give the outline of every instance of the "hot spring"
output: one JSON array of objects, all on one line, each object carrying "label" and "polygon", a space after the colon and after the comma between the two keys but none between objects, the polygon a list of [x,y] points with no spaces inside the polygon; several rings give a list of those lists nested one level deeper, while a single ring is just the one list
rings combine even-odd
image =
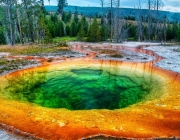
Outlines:
[{"label": "hot spring", "polygon": [[[179,109],[180,85],[180,75],[178,74],[155,67],[152,63],[143,63],[129,62],[110,60],[82,59],[74,59],[62,62],[52,63],[48,65],[17,71],[0,77],[0,122],[7,125],[5,128],[14,132],[22,131],[37,137],[48,139],[78,139],[101,135],[106,136],[114,136],[120,138],[124,137],[127,138],[131,137],[136,138],[148,138],[163,137],[180,136],[180,123],[179,119],[180,113]],[[5,126],[0,123],[0,127]]]},{"label": "hot spring", "polygon": [[146,72],[135,70],[137,71],[129,70],[126,68],[121,67],[113,66],[113,64],[95,64],[87,62],[85,66],[78,63],[76,64],[69,64],[67,67],[62,64],[58,64],[46,67],[45,69],[38,68],[30,71],[26,70],[19,73],[16,76],[12,74],[12,76],[7,77],[5,83],[7,83],[4,89],[2,96],[8,99],[18,100],[19,101],[33,103],[44,107],[55,108],[65,108],[71,110],[79,110],[102,109],[109,109],[111,110],[124,108],[142,101],[151,100],[152,97],[157,98],[161,92],[156,96],[152,96],[153,92],[157,90],[160,91],[162,86],[161,81],[158,77],[153,75]]}]

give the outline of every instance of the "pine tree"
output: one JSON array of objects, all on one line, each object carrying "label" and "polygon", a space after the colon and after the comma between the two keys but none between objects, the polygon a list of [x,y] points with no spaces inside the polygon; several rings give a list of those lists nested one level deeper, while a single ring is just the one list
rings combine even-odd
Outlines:
[{"label": "pine tree", "polygon": [[3,27],[5,28],[3,28],[6,35],[6,41],[7,43],[12,45],[13,46],[15,44],[16,40],[16,33],[17,27],[15,26],[16,24],[16,17],[15,10],[14,5],[15,7],[15,1],[13,0],[6,0],[8,1],[2,0],[0,3],[3,9],[3,16],[2,14],[3,20]]},{"label": "pine tree", "polygon": [[3,18],[2,19],[3,15],[3,10],[1,6],[0,9],[0,45],[3,44],[7,43],[6,42],[3,31],[3,26],[2,22]]},{"label": "pine tree", "polygon": [[129,38],[130,36],[133,40],[137,39],[136,31],[137,27],[134,25],[130,24],[129,23],[128,28],[130,28],[128,34],[129,34]]},{"label": "pine tree", "polygon": [[177,23],[173,23],[172,30],[172,39],[176,39],[177,37],[177,31],[178,27]]},{"label": "pine tree", "polygon": [[42,10],[44,7],[44,0],[23,0],[19,1],[15,0],[1,0],[0,3],[0,7],[2,7],[4,14],[3,12],[3,16],[1,16],[3,19],[3,30],[6,40],[7,43],[13,45],[16,43],[18,43],[20,41],[22,44],[27,43],[32,43],[36,41],[39,42],[39,41],[44,39],[45,35],[44,21],[44,16],[45,12]]},{"label": "pine tree", "polygon": [[57,11],[61,16],[63,14],[64,8],[65,7],[68,5],[67,2],[67,0],[58,0],[58,7]]},{"label": "pine tree", "polygon": [[75,11],[74,18],[75,23],[78,24],[79,19],[78,16],[78,12],[77,7],[75,7]]},{"label": "pine tree", "polygon": [[66,35],[69,36],[70,36],[70,33],[71,29],[69,24],[67,24],[66,27]]},{"label": "pine tree", "polygon": [[101,36],[100,29],[97,22],[96,18],[95,17],[91,26],[90,26],[88,34],[87,39],[89,42],[96,42],[101,41],[102,36],[101,38]]},{"label": "pine tree", "polygon": [[67,12],[63,12],[62,18],[62,22],[63,21],[66,23],[70,22],[72,16],[71,12],[65,13]]},{"label": "pine tree", "polygon": [[[86,17],[84,15],[78,23],[77,25],[77,30],[79,34],[80,30],[84,30],[83,32],[84,32],[84,35],[86,35],[88,31],[88,24],[86,20]],[[83,27],[82,26],[83,26]],[[81,28],[82,28],[82,29]]]},{"label": "pine tree", "polygon": [[83,28],[85,33],[85,36],[87,36],[88,30],[88,23],[85,16],[83,16],[81,20],[82,24],[83,24]]},{"label": "pine tree", "polygon": [[107,40],[108,36],[108,30],[106,26],[104,25],[102,25],[100,30],[102,39],[103,41]]},{"label": "pine tree", "polygon": [[63,20],[66,24],[66,14],[67,13],[63,12],[62,17],[62,22]]},{"label": "pine tree", "polygon": [[50,19],[47,19],[46,18],[45,23],[50,34],[51,34],[52,38],[56,37],[55,26],[54,22]]},{"label": "pine tree", "polygon": [[41,9],[45,15],[46,11],[44,5],[44,0],[40,0],[40,3]]},{"label": "pine tree", "polygon": [[72,15],[71,11],[69,11],[66,18],[66,23],[71,21]]},{"label": "pine tree", "polygon": [[47,26],[45,26],[45,38],[44,39],[46,44],[51,43],[52,43],[53,39],[52,41],[52,36]]},{"label": "pine tree", "polygon": [[7,43],[6,42],[3,32],[2,28],[1,30],[1,25],[0,28],[0,45],[3,44]]},{"label": "pine tree", "polygon": [[178,27],[177,30],[177,38],[176,36],[177,41],[180,41],[180,27]]},{"label": "pine tree", "polygon": [[77,38],[79,41],[83,41],[83,39],[85,36],[84,26],[84,22],[85,21],[81,20],[80,25],[80,29],[78,33]]},{"label": "pine tree", "polygon": [[70,36],[72,37],[76,37],[77,35],[77,25],[75,21],[74,20],[71,24]]},{"label": "pine tree", "polygon": [[166,40],[168,40],[168,41],[174,38],[171,37],[173,37],[172,32],[172,28],[170,24],[168,24],[167,29],[167,33]]},{"label": "pine tree", "polygon": [[62,21],[61,20],[59,21],[58,22],[55,27],[56,33],[56,37],[60,37],[64,36],[64,26]]},{"label": "pine tree", "polygon": [[52,14],[50,18],[52,22],[57,23],[58,22],[58,18],[57,14],[54,14],[53,16]]}]

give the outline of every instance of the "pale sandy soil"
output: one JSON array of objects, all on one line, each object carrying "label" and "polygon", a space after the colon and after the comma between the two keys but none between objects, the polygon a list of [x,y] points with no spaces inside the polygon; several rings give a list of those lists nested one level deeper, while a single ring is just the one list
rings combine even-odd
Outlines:
[{"label": "pale sandy soil", "polygon": [[164,59],[156,63],[155,62],[155,66],[161,67],[161,68],[169,70],[180,73],[180,46],[169,46],[171,47],[163,46],[151,46],[146,49],[151,50],[153,51],[159,55],[163,57],[164,57]]},{"label": "pale sandy soil", "polygon": [[13,134],[5,131],[2,129],[0,129],[0,140],[36,140],[33,138],[29,137],[25,137],[18,135]]},{"label": "pale sandy soil", "polygon": [[160,67],[164,69],[171,70],[171,71],[180,73],[180,46],[164,46],[159,43],[160,44],[156,43],[150,43],[146,42],[148,43],[134,42],[126,42],[128,43],[124,43],[122,44],[128,47],[133,47],[133,45],[134,43],[134,46],[145,45],[150,47],[146,47],[143,49],[151,50],[160,56],[161,56],[165,59],[158,61],[156,64],[155,62],[155,66],[156,66]]}]

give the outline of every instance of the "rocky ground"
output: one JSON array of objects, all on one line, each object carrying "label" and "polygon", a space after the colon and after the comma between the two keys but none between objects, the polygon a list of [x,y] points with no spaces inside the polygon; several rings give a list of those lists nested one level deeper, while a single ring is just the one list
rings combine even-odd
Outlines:
[{"label": "rocky ground", "polygon": [[[122,61],[139,62],[147,62],[151,61],[156,57],[152,56],[138,52],[133,52],[135,51],[131,50],[139,46],[147,45],[147,43],[139,43],[135,42],[127,43],[118,44],[112,43],[104,43],[100,44],[96,43],[87,43],[75,42],[71,42],[70,44],[73,49],[74,47],[77,52],[82,51],[93,52],[97,53],[95,59],[105,59],[118,60]],[[135,43],[134,45],[133,47],[133,43]],[[78,48],[80,49],[77,49]],[[126,49],[127,48],[129,49]]]},{"label": "rocky ground", "polygon": [[[63,61],[67,59],[70,59],[82,57],[87,57],[88,54],[84,53],[78,51],[73,49],[73,46],[83,46],[83,49],[91,52],[92,51],[97,53],[95,59],[108,59],[124,61],[143,62],[148,62],[154,60],[155,58],[154,56],[148,55],[141,52],[135,52],[130,49],[124,49],[124,47],[131,48],[135,48],[143,45],[143,49],[150,50],[154,51],[158,55],[163,57],[164,59],[155,63],[156,66],[169,70],[180,73],[180,46],[170,45],[163,46],[161,43],[138,42],[127,42],[119,44],[113,43],[88,43],[74,42],[70,42],[69,45],[71,47],[61,48],[54,48],[54,50],[50,50],[49,52],[49,49],[39,51],[39,49],[36,51],[31,49],[26,52],[28,54],[23,54],[20,51],[20,55],[16,54],[12,54],[12,52],[4,52],[0,52],[0,74],[3,74],[17,70],[41,65],[43,60],[49,63],[50,63],[54,61]],[[23,58],[27,56],[31,56],[35,58],[28,59]],[[5,49],[5,51],[8,51],[8,49]]]},{"label": "rocky ground", "polygon": [[[158,61],[159,62],[155,63],[155,66],[157,66],[164,69],[171,70],[171,71],[180,73],[180,46],[174,45],[173,44],[169,45],[170,44],[163,45],[159,43],[160,44],[156,43],[139,43],[139,45],[143,45],[142,44],[147,46],[149,47],[144,47],[143,49],[151,50],[160,56],[161,56],[165,59]],[[131,47],[133,46],[133,42],[130,42],[126,43],[122,43],[126,46]],[[138,42],[137,43],[136,41],[135,46],[138,46]]]},{"label": "rocky ground", "polygon": [[57,50],[50,52],[31,53],[29,54],[13,54],[9,52],[0,52],[0,75],[9,73],[14,71],[23,69],[33,67],[39,66],[45,63],[51,63],[55,61],[63,61],[67,59],[77,58],[82,57],[86,57],[86,54],[84,54],[71,50],[67,48],[67,49]]},{"label": "rocky ground", "polygon": [[164,59],[156,63],[155,62],[155,66],[161,67],[161,68],[169,70],[180,73],[180,46],[151,46],[146,49],[151,50],[153,51],[159,55],[163,57],[164,57]]},{"label": "rocky ground", "polygon": [[[171,71],[180,73],[180,46],[179,46],[172,44],[168,44],[162,45],[161,43],[141,42],[127,42],[119,44],[111,43],[104,43],[100,44],[94,43],[81,43],[75,42],[77,43],[72,42],[74,43],[70,43],[71,45],[75,44],[79,44],[81,46],[85,46],[85,50],[86,49],[90,47],[92,51],[100,52],[101,53],[97,54],[97,59],[113,59],[122,61],[141,62],[147,62],[152,61],[155,57],[150,55],[144,54],[140,52],[135,52],[131,50],[125,49],[123,47],[131,48],[135,48],[141,46],[142,46],[144,50],[150,50],[154,52],[160,56],[164,58],[163,59],[155,63],[155,66],[157,66],[164,69],[171,70]],[[121,49],[115,49],[116,51],[116,53],[102,53],[103,48],[105,48],[107,51],[108,45],[111,49],[119,47]]]},{"label": "rocky ground", "polygon": [[137,52],[135,52],[128,50],[121,50],[116,54],[111,54],[113,55],[109,54],[101,54],[97,55],[97,58],[101,59],[105,59],[118,60],[124,61],[139,62],[148,62],[153,60],[154,58],[155,57],[151,56]]},{"label": "rocky ground", "polygon": [[2,129],[0,129],[0,139],[3,140],[36,140],[34,138],[30,137],[26,137],[18,135],[16,135],[12,133],[7,132]]},{"label": "rocky ground", "polygon": [[8,58],[9,54],[5,56],[4,53],[0,53],[0,74],[5,74],[13,71],[22,69],[26,68],[40,65],[38,60],[28,60],[21,58],[23,57],[18,58],[20,57],[9,57]]}]

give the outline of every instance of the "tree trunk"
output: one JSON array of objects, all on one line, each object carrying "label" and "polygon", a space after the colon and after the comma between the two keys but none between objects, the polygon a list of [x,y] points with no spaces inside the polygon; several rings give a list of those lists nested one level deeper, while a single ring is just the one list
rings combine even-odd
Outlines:
[{"label": "tree trunk", "polygon": [[113,4],[112,6],[112,0],[111,1],[111,16],[110,14],[111,18],[111,26],[110,24],[111,28],[110,26],[111,30],[111,43],[113,40],[113,25],[112,23],[113,17],[112,18],[113,14],[112,12],[114,12],[112,10],[113,6],[112,8]]},{"label": "tree trunk", "polygon": [[158,23],[159,19],[159,0],[157,0],[156,3],[156,19],[155,32],[155,40],[159,39],[158,38],[158,25],[159,21]]},{"label": "tree trunk", "polygon": [[138,12],[136,17],[137,19],[136,18],[137,22],[137,28],[138,40],[140,43],[143,39],[143,25],[142,21],[143,23],[142,19],[141,8],[141,4],[140,0],[139,1],[138,7],[139,11],[138,9],[139,12]]},{"label": "tree trunk", "polygon": [[20,41],[23,46],[24,42],[22,35],[22,31],[20,19],[19,10],[17,6],[17,0],[16,3],[16,12],[17,16],[18,26],[20,37]]},{"label": "tree trunk", "polygon": [[12,47],[14,44],[13,39],[13,35],[12,24],[11,11],[11,0],[9,0],[7,4],[7,10],[8,18],[9,22],[8,20],[9,24],[10,36],[10,40]]},{"label": "tree trunk", "polygon": [[27,16],[28,23],[29,25],[29,29],[31,41],[31,43],[34,43],[34,37],[33,28],[33,24],[30,18],[31,17],[29,11],[28,12],[29,8],[28,10],[27,0],[24,0],[24,4]]},{"label": "tree trunk", "polygon": [[151,0],[148,0],[148,39],[150,42],[151,38]]}]

